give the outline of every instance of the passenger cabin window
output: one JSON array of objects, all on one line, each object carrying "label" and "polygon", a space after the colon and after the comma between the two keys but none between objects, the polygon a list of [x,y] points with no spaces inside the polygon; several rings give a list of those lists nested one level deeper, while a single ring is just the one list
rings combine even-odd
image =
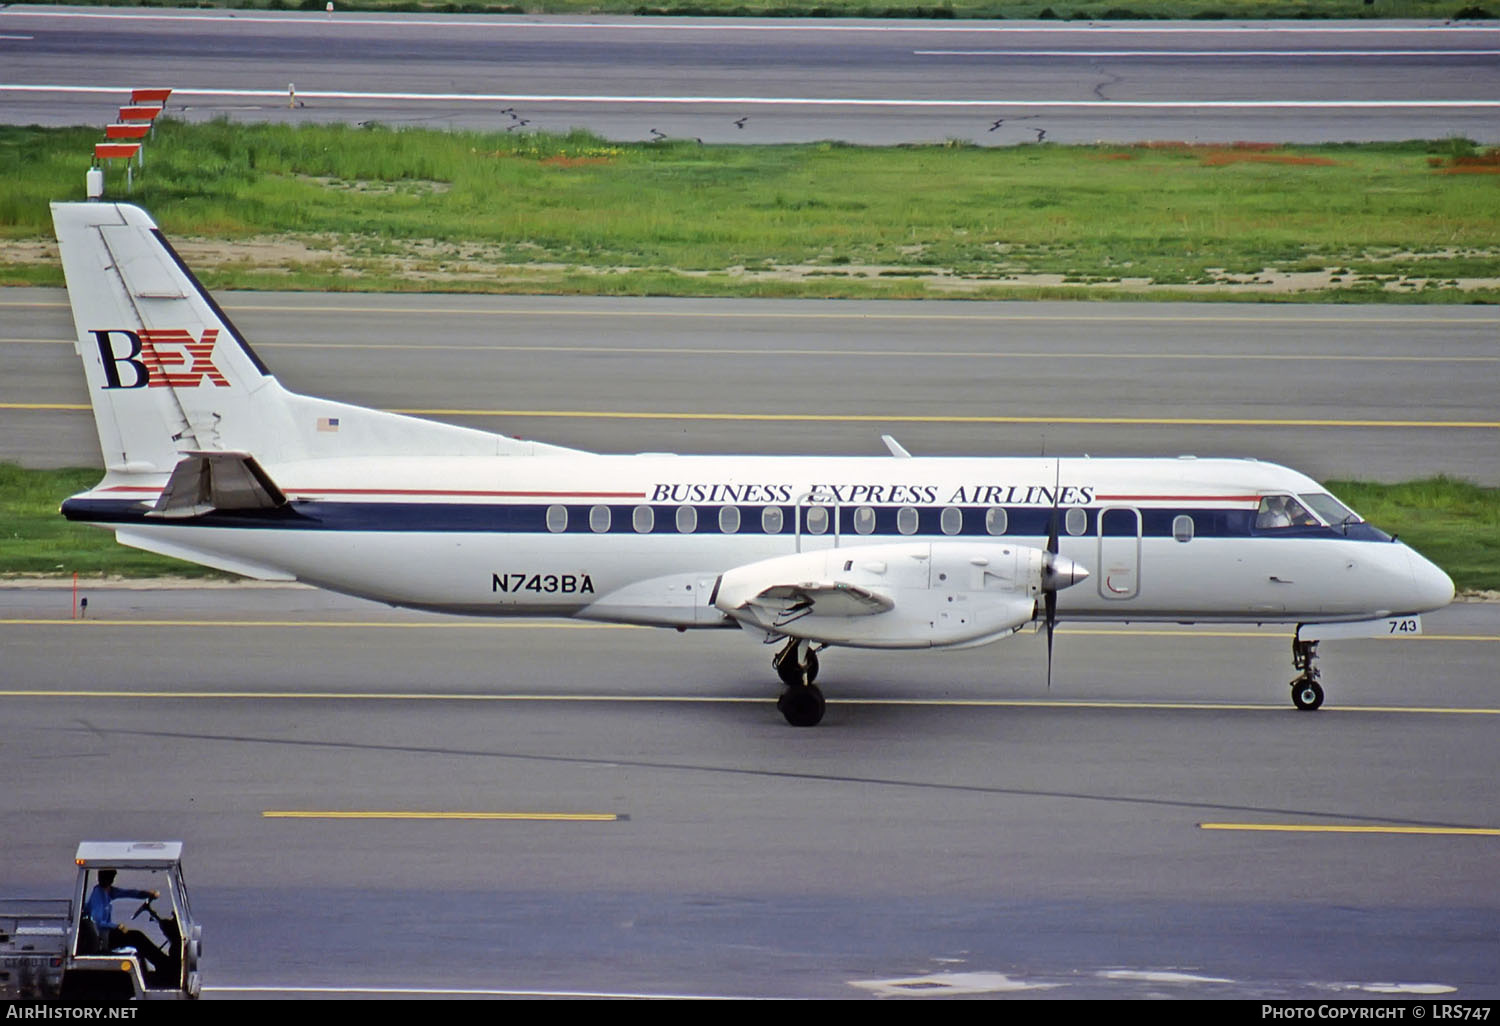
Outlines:
[{"label": "passenger cabin window", "polygon": [[688,505],[683,505],[677,509],[675,518],[677,531],[684,534],[695,533],[697,525],[697,511],[695,507]]},{"label": "passenger cabin window", "polygon": [[1195,535],[1195,525],[1192,517],[1187,515],[1177,515],[1172,522],[1173,536],[1177,542],[1188,543]]},{"label": "passenger cabin window", "polygon": [[568,520],[568,512],[566,506],[554,504],[548,507],[546,514],[546,526],[549,532],[560,533],[566,531]]},{"label": "passenger cabin window", "polygon": [[853,528],[859,535],[870,535],[876,528],[876,514],[873,508],[865,505],[856,509],[853,516]]},{"label": "passenger cabin window", "polygon": [[986,511],[985,522],[986,532],[991,535],[1004,535],[1008,529],[1008,513],[1003,507],[991,507]]},{"label": "passenger cabin window", "polygon": [[741,515],[737,506],[723,506],[719,512],[718,519],[720,531],[725,534],[733,534],[739,531],[741,523]]},{"label": "passenger cabin window", "polygon": [[827,530],[829,525],[829,513],[827,508],[822,506],[812,506],[807,508],[806,529],[809,534],[816,535],[824,534]]},{"label": "passenger cabin window", "polygon": [[650,533],[654,525],[654,509],[648,505],[635,506],[632,516],[632,526],[637,533]]},{"label": "passenger cabin window", "polygon": [[603,505],[597,505],[590,508],[589,519],[590,530],[596,533],[604,533],[609,531],[611,524],[611,512],[610,507]]},{"label": "passenger cabin window", "polygon": [[1081,535],[1087,530],[1088,518],[1086,510],[1076,507],[1068,510],[1064,519],[1065,529],[1069,535],[1076,536]]},{"label": "passenger cabin window", "polygon": [[1316,517],[1294,498],[1288,495],[1269,495],[1262,497],[1257,514],[1256,523],[1256,530],[1273,530],[1297,527],[1315,527],[1321,525]]},{"label": "passenger cabin window", "polygon": [[897,528],[900,534],[905,535],[915,534],[919,525],[919,513],[914,507],[904,506],[899,509],[897,516]]},{"label": "passenger cabin window", "polygon": [[944,535],[956,535],[962,530],[963,522],[963,511],[957,507],[950,506],[943,509],[940,518],[940,529]]},{"label": "passenger cabin window", "polygon": [[777,506],[768,506],[763,509],[761,519],[763,532],[770,535],[779,534],[783,528],[783,510]]}]

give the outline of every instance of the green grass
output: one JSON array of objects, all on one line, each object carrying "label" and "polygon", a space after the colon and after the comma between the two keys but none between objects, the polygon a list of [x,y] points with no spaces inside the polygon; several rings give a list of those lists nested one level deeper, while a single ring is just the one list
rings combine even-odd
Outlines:
[{"label": "green grass", "polygon": [[[336,0],[336,10],[441,13],[538,14],[665,14],[677,16],[725,16],[905,18],[942,19],[960,18],[1102,20],[1180,19],[1328,19],[1411,18],[1430,19],[1495,17],[1494,5],[1478,0],[1207,0],[930,0],[926,2],[851,0],[806,0],[800,3],[783,0],[525,0],[516,4],[477,0]],[[323,11],[323,0],[75,0],[86,5],[170,6],[212,8]]]},{"label": "green grass", "polygon": [[[1463,140],[1303,147],[1081,146],[1027,145],[993,149],[961,144],[875,148],[844,145],[705,146],[694,143],[610,143],[581,132],[560,136],[314,125],[185,124],[160,123],[135,194],[171,236],[223,240],[270,237],[310,246],[314,255],[204,269],[209,286],[639,294],[917,297],[958,294],[977,298],[1057,295],[1166,296],[1118,281],[1123,278],[1182,291],[1273,270],[1340,269],[1340,280],[1293,297],[1329,301],[1465,302],[1500,300],[1500,288],[1464,292],[1445,283],[1462,278],[1500,279],[1500,160]],[[97,129],[0,128],[0,239],[49,239],[48,202],[79,187]],[[46,264],[0,262],[0,281],[46,283]],[[1061,275],[1069,284],[1028,281],[1028,275]],[[1379,278],[1410,281],[1399,292],[1383,289]]]},{"label": "green grass", "polygon": [[224,577],[216,571],[119,545],[110,531],[69,522],[58,512],[62,499],[95,486],[102,475],[98,469],[26,470],[13,464],[0,462],[0,559],[0,576],[70,575],[75,572],[86,577],[114,576],[137,577],[163,576]]},{"label": "green grass", "polygon": [[[101,473],[95,469],[25,470],[13,464],[0,463],[0,565],[0,575],[58,575],[147,577],[164,575],[218,577],[226,576],[198,566],[120,546],[109,531],[68,522],[57,512],[62,499],[96,485]],[[1444,568],[1460,590],[1500,590],[1500,488],[1487,488],[1444,477],[1392,485],[1349,481],[1328,481],[1331,490],[1370,521],[1402,538]]]}]

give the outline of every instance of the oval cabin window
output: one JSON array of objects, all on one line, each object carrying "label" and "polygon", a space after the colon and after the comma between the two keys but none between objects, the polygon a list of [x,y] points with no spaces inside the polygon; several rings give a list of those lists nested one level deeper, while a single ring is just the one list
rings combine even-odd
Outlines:
[{"label": "oval cabin window", "polygon": [[986,511],[985,522],[986,532],[991,535],[1004,535],[1008,529],[1008,513],[1003,507],[991,507]]},{"label": "oval cabin window", "polygon": [[829,523],[829,514],[827,508],[822,506],[812,506],[807,509],[806,522],[806,529],[809,534],[820,535],[827,531]]},{"label": "oval cabin window", "polygon": [[1195,535],[1195,525],[1191,516],[1185,515],[1179,515],[1174,518],[1172,526],[1173,534],[1176,541],[1183,543],[1189,542]]}]

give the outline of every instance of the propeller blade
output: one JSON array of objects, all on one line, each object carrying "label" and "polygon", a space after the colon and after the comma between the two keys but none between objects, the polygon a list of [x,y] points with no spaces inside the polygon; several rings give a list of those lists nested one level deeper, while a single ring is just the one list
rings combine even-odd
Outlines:
[{"label": "propeller blade", "polygon": [[1061,461],[1059,457],[1055,462],[1054,498],[1049,518],[1049,529],[1046,550],[1048,555],[1045,561],[1047,575],[1053,578],[1046,587],[1045,594],[1047,645],[1047,689],[1050,693],[1053,661],[1053,641],[1057,615],[1057,581],[1054,577],[1059,549],[1058,514],[1059,510]]},{"label": "propeller blade", "polygon": [[1047,648],[1047,689],[1050,693],[1053,659],[1053,640],[1056,621],[1057,595],[1055,590],[1050,590],[1045,593]]}]

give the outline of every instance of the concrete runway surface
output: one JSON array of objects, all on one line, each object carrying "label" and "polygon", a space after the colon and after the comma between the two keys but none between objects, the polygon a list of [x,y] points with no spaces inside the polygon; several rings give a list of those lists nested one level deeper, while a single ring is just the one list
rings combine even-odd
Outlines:
[{"label": "concrete runway surface", "polygon": [[618,141],[676,138],[752,143],[840,140],[863,144],[965,140],[982,145],[1142,140],[1335,142],[1463,136],[1487,143],[1500,142],[1500,28],[1493,23],[1331,22],[1185,22],[1099,23],[509,17],[37,8],[28,5],[0,10],[0,117],[13,124],[103,124],[136,85],[173,86],[172,113],[190,119],[376,122],[563,133],[577,126]]},{"label": "concrete runway surface", "polygon": [[1330,702],[1316,714],[1290,707],[1285,631],[1061,628],[1053,687],[1045,689],[1043,639],[1026,635],[980,650],[945,654],[826,652],[821,682],[831,702],[822,727],[790,729],[776,712],[769,650],[734,632],[691,634],[558,623],[493,623],[402,612],[294,587],[177,589],[88,589],[88,620],[72,621],[68,589],[0,588],[1,892],[62,896],[78,839],[184,839],[194,908],[206,925],[206,997],[403,994],[820,997],[981,995],[1062,998],[1494,998],[1500,994],[1500,902],[1494,884],[1500,829],[1495,661],[1500,607],[1465,603],[1428,617],[1423,638],[1326,642],[1321,656]]}]

